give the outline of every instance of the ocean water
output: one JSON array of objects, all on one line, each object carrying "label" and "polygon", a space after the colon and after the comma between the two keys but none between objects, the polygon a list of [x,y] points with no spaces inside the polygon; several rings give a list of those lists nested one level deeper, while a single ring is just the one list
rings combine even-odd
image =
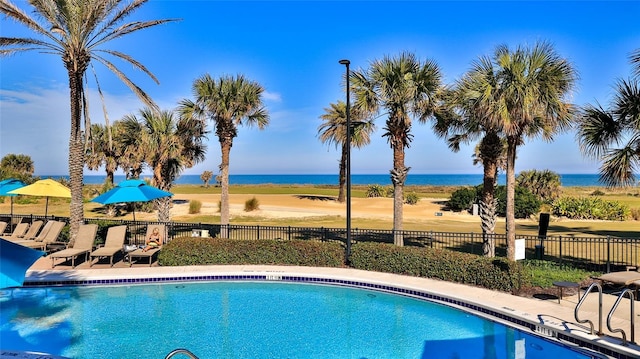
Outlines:
[{"label": "ocean water", "polygon": [[[263,184],[286,185],[338,185],[338,174],[251,174],[235,175],[231,174],[229,178],[231,185],[256,185]],[[474,186],[482,184],[482,174],[408,174],[406,185],[464,186]],[[583,187],[604,186],[599,180],[599,174],[561,174],[561,185],[567,187]],[[352,174],[350,182],[354,185],[371,185],[376,184],[385,186],[391,185],[390,176],[386,174]],[[203,183],[199,175],[183,175],[177,179],[176,184],[190,184],[197,185]],[[102,184],[105,179],[105,175],[85,175],[84,180],[86,184]],[[500,174],[498,184],[502,185],[506,184],[506,177]],[[125,177],[116,175],[115,180],[116,184],[125,179]],[[44,178],[48,177],[57,178],[69,176],[40,176]],[[149,177],[143,175],[142,178]]]}]

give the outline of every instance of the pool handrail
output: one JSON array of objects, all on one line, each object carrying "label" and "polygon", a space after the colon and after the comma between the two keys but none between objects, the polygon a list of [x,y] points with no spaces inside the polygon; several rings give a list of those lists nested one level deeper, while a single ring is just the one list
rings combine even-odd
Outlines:
[{"label": "pool handrail", "polygon": [[598,283],[593,283],[589,286],[576,306],[574,312],[574,317],[578,323],[590,323],[590,334],[594,336],[594,325],[592,321],[588,319],[581,320],[578,316],[579,309],[587,297],[587,296],[595,286],[599,293],[599,300],[598,313],[599,323],[597,335],[601,337],[604,333],[602,331],[602,322],[603,314],[602,316],[603,299],[603,295],[602,286]]},{"label": "pool handrail", "polygon": [[191,358],[192,359],[200,359],[188,350],[183,348],[179,348],[170,352],[165,358],[165,359],[169,359],[178,354],[184,354]]},{"label": "pool handrail", "polygon": [[635,300],[634,291],[629,288],[625,288],[618,297],[607,317],[607,328],[613,333],[618,332],[622,334],[622,345],[629,346],[626,338],[626,334],[624,330],[620,328],[613,329],[611,325],[611,319],[620,302],[627,292],[629,293],[630,305],[631,306],[630,313],[630,317],[631,321],[630,326],[631,343],[635,344],[635,315],[634,304]]}]

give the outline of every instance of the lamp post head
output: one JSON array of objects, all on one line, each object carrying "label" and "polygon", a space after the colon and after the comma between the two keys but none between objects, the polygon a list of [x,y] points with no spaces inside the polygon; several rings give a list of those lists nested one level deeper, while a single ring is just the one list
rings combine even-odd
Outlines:
[{"label": "lamp post head", "polygon": [[343,65],[349,65],[350,63],[351,62],[347,59],[342,59],[344,60],[340,60],[339,63]]}]

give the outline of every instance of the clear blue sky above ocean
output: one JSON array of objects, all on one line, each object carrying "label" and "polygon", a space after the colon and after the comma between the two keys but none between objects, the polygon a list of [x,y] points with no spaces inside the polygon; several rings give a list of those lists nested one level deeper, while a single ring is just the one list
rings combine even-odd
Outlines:
[{"label": "clear blue sky above ocean", "polygon": [[[370,61],[405,51],[412,51],[421,59],[432,59],[442,67],[445,83],[451,83],[462,75],[479,56],[491,55],[497,45],[530,45],[540,40],[548,41],[577,68],[580,78],[571,99],[577,105],[599,102],[607,106],[616,79],[630,75],[629,54],[640,46],[639,1],[213,1],[152,0],[130,19],[178,18],[182,21],[152,28],[116,41],[108,47],[127,53],[148,67],[160,80],[159,86],[129,65],[117,64],[164,109],[174,109],[179,101],[191,97],[191,85],[196,78],[208,73],[215,77],[240,73],[266,87],[265,102],[272,121],[265,131],[241,127],[231,152],[230,174],[318,174],[337,173],[339,153],[335,148],[321,144],[316,136],[321,116],[330,103],[346,98],[341,80],[346,69],[337,61],[347,58],[354,69],[367,68]],[[69,100],[66,72],[60,59],[53,55],[31,52],[0,59],[0,157],[10,153],[27,154],[34,160],[36,175],[68,173]],[[410,174],[482,174],[482,169],[472,164],[472,146],[463,147],[459,153],[451,153],[444,140],[434,136],[429,125],[415,124],[412,129],[414,140],[406,155],[406,165],[412,168]],[[581,157],[573,131],[556,137],[554,142],[546,143],[539,139],[529,140],[519,150],[515,171],[548,169],[562,174],[597,173],[599,162]],[[382,133],[385,117],[379,117],[371,145],[352,153],[352,174],[387,174],[392,167],[392,153]],[[109,118],[112,122],[139,110],[142,105],[116,77],[97,63],[96,70],[106,101]],[[219,144],[214,134],[209,134],[207,160],[184,173],[198,175],[207,169],[216,173],[220,160]],[[94,81],[89,78],[91,121],[105,123]],[[20,26],[2,17],[0,24],[3,36],[32,35]],[[32,12],[26,0],[15,1],[25,11]],[[104,173],[85,171],[99,176]]]}]

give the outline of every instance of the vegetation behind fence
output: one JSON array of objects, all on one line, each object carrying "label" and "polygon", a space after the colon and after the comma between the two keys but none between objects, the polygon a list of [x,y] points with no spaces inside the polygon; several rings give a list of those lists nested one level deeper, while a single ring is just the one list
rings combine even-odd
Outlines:
[{"label": "vegetation behind fence", "polygon": [[[606,272],[624,269],[628,266],[640,266],[640,238],[557,236],[549,236],[543,237],[527,235],[516,238],[524,240],[525,259],[540,259],[562,263],[590,270]],[[168,229],[168,240],[178,237],[191,236],[200,236],[204,233],[211,237],[219,237],[221,233],[228,233],[228,238],[250,240],[270,239],[285,240],[313,240],[346,242],[346,229],[342,228],[242,225],[224,225],[205,223],[187,223],[171,222],[165,224]],[[482,255],[483,233],[440,232],[428,231],[395,231],[403,237],[405,246],[429,247]],[[147,226],[160,222],[151,222],[97,219],[86,219],[86,223],[98,223],[101,227],[106,226],[127,224],[128,228],[128,244],[144,244]],[[351,235],[352,243],[367,242],[393,243],[394,230],[364,229],[352,229]],[[501,234],[492,235],[496,248],[496,255],[502,257],[506,256],[506,235]],[[20,220],[29,222],[38,219],[54,219],[68,222],[68,218],[62,217],[33,216],[14,216],[14,223]]]}]

